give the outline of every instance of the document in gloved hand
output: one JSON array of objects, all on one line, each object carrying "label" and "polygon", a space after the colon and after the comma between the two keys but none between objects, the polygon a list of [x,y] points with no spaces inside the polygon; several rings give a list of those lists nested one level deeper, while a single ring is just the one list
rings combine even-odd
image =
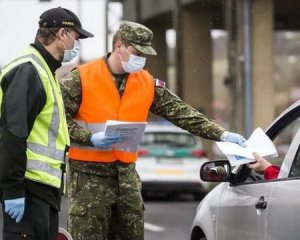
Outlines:
[{"label": "document in gloved hand", "polygon": [[219,142],[215,143],[226,156],[230,162],[231,165],[234,166],[248,163],[256,161],[253,155],[253,151],[257,153],[263,157],[274,157],[278,156],[277,151],[273,143],[261,128],[256,128],[249,138],[246,142],[246,147],[243,147],[237,144],[228,142]]},{"label": "document in gloved hand", "polygon": [[108,120],[106,123],[105,131],[105,135],[113,134],[117,134],[120,136],[120,140],[116,143],[112,144],[111,147],[129,152],[136,152],[137,150],[147,124],[146,122],[126,122],[122,121]]}]

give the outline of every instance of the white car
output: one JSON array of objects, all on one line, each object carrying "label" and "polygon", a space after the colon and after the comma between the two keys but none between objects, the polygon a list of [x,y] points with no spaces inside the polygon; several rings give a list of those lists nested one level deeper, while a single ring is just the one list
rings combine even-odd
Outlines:
[{"label": "white car", "polygon": [[[266,180],[263,175],[255,172],[244,165],[231,169],[230,163],[226,160],[222,161],[213,161],[204,163],[200,171],[201,178],[206,181],[222,182],[208,194],[199,204],[193,223],[191,231],[191,240],[240,240],[244,239],[249,240],[293,240],[300,239],[300,147],[300,101],[298,101],[283,112],[271,125],[266,131],[266,133],[276,146],[279,156],[277,159],[269,159],[271,163],[280,167],[278,178]],[[221,171],[210,171],[217,168],[223,169]]]},{"label": "white car", "polygon": [[199,138],[173,125],[168,124],[168,125],[149,124],[146,128],[140,145],[138,161],[136,163],[136,168],[142,180],[142,192],[145,194],[150,193],[165,193],[171,197],[178,193],[193,193],[196,198],[201,198],[210,188],[211,184],[200,181],[199,176],[199,169],[203,163],[207,161],[206,154],[201,141]]}]

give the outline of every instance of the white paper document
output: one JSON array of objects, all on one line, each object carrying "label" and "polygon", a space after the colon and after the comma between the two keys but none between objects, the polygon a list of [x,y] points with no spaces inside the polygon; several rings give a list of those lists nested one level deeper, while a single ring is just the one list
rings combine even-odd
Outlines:
[{"label": "white paper document", "polygon": [[261,128],[256,128],[249,138],[246,142],[246,147],[242,147],[238,144],[227,142],[216,142],[217,145],[220,149],[226,156],[230,162],[232,166],[249,163],[255,161],[253,154],[254,151],[263,157],[274,157],[278,156],[277,151],[273,143]]},{"label": "white paper document", "polygon": [[105,135],[114,134],[119,134],[120,136],[120,140],[116,143],[115,143],[110,146],[117,149],[121,149],[128,152],[133,152],[137,151],[140,142],[147,124],[146,122],[127,122],[121,121],[109,120],[106,122]]}]

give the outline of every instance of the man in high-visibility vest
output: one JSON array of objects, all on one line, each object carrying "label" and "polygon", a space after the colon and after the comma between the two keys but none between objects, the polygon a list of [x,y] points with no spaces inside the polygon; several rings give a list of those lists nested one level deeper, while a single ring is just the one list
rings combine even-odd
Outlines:
[{"label": "man in high-visibility vest", "polygon": [[1,70],[0,79],[0,101],[1,105],[0,128],[0,181],[1,199],[4,217],[3,224],[3,240],[27,239],[44,240],[56,240],[58,232],[58,211],[60,210],[61,194],[63,190],[63,176],[65,168],[65,157],[69,144],[69,137],[61,93],[58,82],[55,77],[55,71],[61,66],[61,62],[66,62],[72,60],[79,50],[78,39],[94,36],[82,28],[80,21],[74,13],[67,9],[59,7],[45,11],[40,17],[39,26],[35,41],[18,56]]},{"label": "man in high-visibility vest", "polygon": [[245,140],[241,135],[227,131],[170,92],[165,86],[164,82],[158,79],[154,79],[149,72],[143,70],[147,55],[157,55],[151,44],[153,34],[151,30],[140,24],[124,20],[119,27],[113,38],[113,50],[104,57],[80,66],[71,72],[61,83],[69,130],[72,143],[69,154],[70,176],[70,193],[68,229],[74,239],[90,239],[105,240],[109,239],[136,240],[144,240],[144,206],[141,193],[141,183],[135,168],[135,162],[137,158],[137,152],[130,152],[123,149],[110,148],[111,144],[118,142],[120,136],[112,135],[106,136],[103,132],[106,120],[115,120],[135,122],[146,122],[149,111],[162,117],[198,136],[217,141],[227,141],[244,145]]}]

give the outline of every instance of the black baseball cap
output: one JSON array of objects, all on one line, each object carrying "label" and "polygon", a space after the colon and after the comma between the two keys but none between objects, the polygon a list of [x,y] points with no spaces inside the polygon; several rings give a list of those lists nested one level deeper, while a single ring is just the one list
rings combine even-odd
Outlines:
[{"label": "black baseball cap", "polygon": [[39,25],[41,27],[49,28],[52,27],[70,27],[76,30],[79,34],[79,38],[82,39],[95,36],[93,34],[83,29],[80,21],[76,14],[69,10],[61,7],[56,7],[58,8],[53,8],[46,11],[40,16]]}]

